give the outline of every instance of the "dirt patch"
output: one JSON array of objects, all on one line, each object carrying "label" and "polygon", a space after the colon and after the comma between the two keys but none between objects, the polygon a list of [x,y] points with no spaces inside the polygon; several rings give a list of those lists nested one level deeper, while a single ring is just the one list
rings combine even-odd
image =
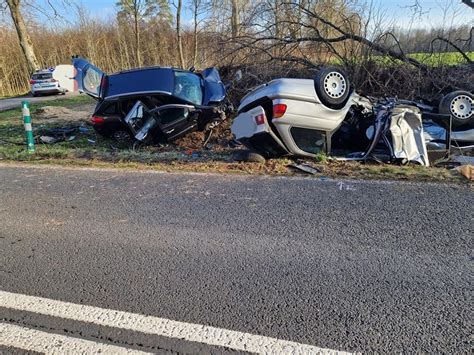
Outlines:
[{"label": "dirt patch", "polygon": [[70,115],[72,112],[69,108],[65,107],[57,106],[44,106],[37,109],[32,114],[41,119],[57,118],[66,115]]},{"label": "dirt patch", "polygon": [[94,108],[94,103],[86,103],[84,104],[79,104],[68,107],[58,106],[44,106],[37,109],[32,113],[33,122],[40,122],[47,121],[48,123],[63,122],[75,122],[88,120]]},{"label": "dirt patch", "polygon": [[182,149],[195,150],[203,150],[201,149],[212,150],[217,152],[221,152],[225,150],[233,147],[233,139],[230,127],[231,125],[231,121],[232,120],[228,119],[212,130],[211,136],[205,146],[203,145],[207,137],[206,134],[208,133],[200,132],[194,132],[187,135],[177,140],[172,144],[177,147]]}]

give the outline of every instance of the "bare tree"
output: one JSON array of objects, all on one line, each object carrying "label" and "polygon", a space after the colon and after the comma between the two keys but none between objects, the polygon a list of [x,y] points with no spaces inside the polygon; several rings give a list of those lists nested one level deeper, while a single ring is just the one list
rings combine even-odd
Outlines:
[{"label": "bare tree", "polygon": [[235,39],[239,35],[241,27],[241,16],[244,5],[249,2],[247,0],[211,0],[212,7],[222,13],[223,12],[227,16],[226,22],[230,16],[230,28],[231,36]]},{"label": "bare tree", "polygon": [[116,5],[119,7],[119,11],[117,15],[120,22],[127,22],[131,24],[133,30],[135,46],[135,61],[137,66],[142,66],[141,39],[142,25],[149,19],[155,17],[169,16],[169,7],[166,0],[119,0]]},{"label": "bare tree", "polygon": [[[305,48],[309,49],[311,45],[322,44],[329,51],[341,59],[345,59],[336,46],[348,42],[359,43],[373,51],[403,61],[421,69],[426,69],[426,65],[404,54],[397,42],[397,49],[382,45],[379,40],[370,40],[361,34],[360,28],[362,20],[359,14],[346,6],[347,1],[339,0],[316,2],[311,6],[306,6],[300,1],[282,1],[279,6],[286,6],[294,11],[301,11],[302,17],[296,20],[289,15],[275,20],[273,7],[262,8],[264,18],[267,13],[271,13],[265,17],[271,19],[256,33],[239,36],[236,41],[240,46],[235,50],[246,49],[252,49],[264,53],[273,59],[288,60],[293,60],[297,62],[314,65],[311,61],[305,58],[302,54]],[[289,35],[280,29],[280,37],[274,33],[275,21],[280,28],[288,29],[296,25],[304,28],[304,35],[295,37]],[[288,47],[299,54],[296,56],[288,55],[288,51],[283,51],[286,55],[275,56],[274,48],[278,46],[284,49]],[[382,37],[389,36],[393,38],[393,34],[385,33]],[[339,9],[333,6],[340,2]]]},{"label": "bare tree", "polygon": [[202,22],[200,17],[208,12],[210,7],[210,4],[208,0],[191,0],[190,7],[193,17],[193,38],[194,42],[193,57],[193,66],[196,66],[197,62],[199,42],[199,34],[200,30],[199,27]]},{"label": "bare tree", "polygon": [[181,68],[185,68],[185,63],[183,51],[182,40],[181,16],[182,8],[182,0],[178,0],[178,2],[176,6],[175,4],[176,10],[176,31],[177,37],[178,53],[180,61]]},{"label": "bare tree", "polygon": [[231,20],[232,38],[236,38],[239,34],[240,25],[239,14],[239,1],[237,0],[231,0],[232,11],[231,14]]},{"label": "bare tree", "polygon": [[21,5],[20,0],[6,0],[8,6],[10,10],[11,15],[16,31],[23,54],[28,66],[30,74],[39,69],[39,65],[26,25],[20,9]]}]

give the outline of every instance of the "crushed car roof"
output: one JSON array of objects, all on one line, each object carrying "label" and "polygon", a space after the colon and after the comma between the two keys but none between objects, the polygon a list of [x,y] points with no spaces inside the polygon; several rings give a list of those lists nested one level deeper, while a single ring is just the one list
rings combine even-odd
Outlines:
[{"label": "crushed car roof", "polygon": [[108,98],[132,93],[141,94],[161,92],[172,95],[174,82],[173,69],[160,67],[146,67],[148,68],[143,68],[119,72],[107,76],[108,81],[107,90],[104,96]]}]

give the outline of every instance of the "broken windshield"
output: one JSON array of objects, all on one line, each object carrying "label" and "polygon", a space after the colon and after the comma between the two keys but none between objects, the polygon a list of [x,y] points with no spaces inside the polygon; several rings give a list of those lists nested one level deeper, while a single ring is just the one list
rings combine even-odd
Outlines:
[{"label": "broken windshield", "polygon": [[196,105],[201,105],[203,100],[202,79],[197,75],[192,73],[175,71],[174,76],[175,74],[174,88],[173,95],[177,97],[181,98]]}]

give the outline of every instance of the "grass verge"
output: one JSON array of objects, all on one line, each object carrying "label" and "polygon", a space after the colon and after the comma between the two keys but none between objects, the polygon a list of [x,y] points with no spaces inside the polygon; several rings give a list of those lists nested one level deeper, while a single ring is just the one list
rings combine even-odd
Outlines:
[{"label": "grass verge", "polygon": [[[113,145],[106,146],[103,141],[102,146],[76,147],[68,146],[64,143],[49,146],[39,145],[35,154],[27,153],[25,147],[7,147],[0,145],[0,162],[20,162],[39,165],[55,165],[84,167],[109,168],[187,172],[226,173],[283,176],[289,176],[302,175],[299,171],[289,167],[293,160],[287,159],[278,159],[268,160],[264,163],[248,163],[232,162],[231,150],[218,153],[206,151],[195,151],[191,154],[186,151],[163,149],[151,147],[146,147],[141,150],[116,150]],[[441,168],[414,166],[416,165],[402,166],[382,165],[373,163],[343,162],[329,159],[321,162],[312,162],[312,166],[320,172],[313,177],[318,178],[366,179],[415,181],[432,182],[469,183],[456,172]]]},{"label": "grass verge", "polygon": [[[24,163],[40,165],[53,165],[88,167],[193,172],[232,173],[246,174],[292,176],[302,174],[297,170],[288,166],[293,162],[288,159],[280,159],[268,160],[264,163],[240,163],[232,161],[232,149],[210,150],[201,149],[195,150],[188,150],[171,145],[163,147],[149,146],[138,146],[133,149],[127,146],[120,146],[115,142],[96,135],[85,119],[72,121],[50,120],[33,121],[34,134],[37,141],[35,154],[28,153],[26,149],[24,131],[21,119],[21,114],[18,110],[14,115],[0,117],[0,162],[9,163]],[[401,166],[337,161],[321,155],[309,163],[320,172],[313,176],[319,178],[369,179],[390,180],[426,181],[466,183],[465,179],[455,172],[440,168],[427,168],[419,166]],[[40,144],[38,138],[52,128],[77,128],[79,126],[83,127],[74,133],[74,139],[53,144]],[[60,101],[43,102],[35,106],[33,110],[41,106],[59,105],[73,108],[88,102],[89,98],[80,96]]]}]

